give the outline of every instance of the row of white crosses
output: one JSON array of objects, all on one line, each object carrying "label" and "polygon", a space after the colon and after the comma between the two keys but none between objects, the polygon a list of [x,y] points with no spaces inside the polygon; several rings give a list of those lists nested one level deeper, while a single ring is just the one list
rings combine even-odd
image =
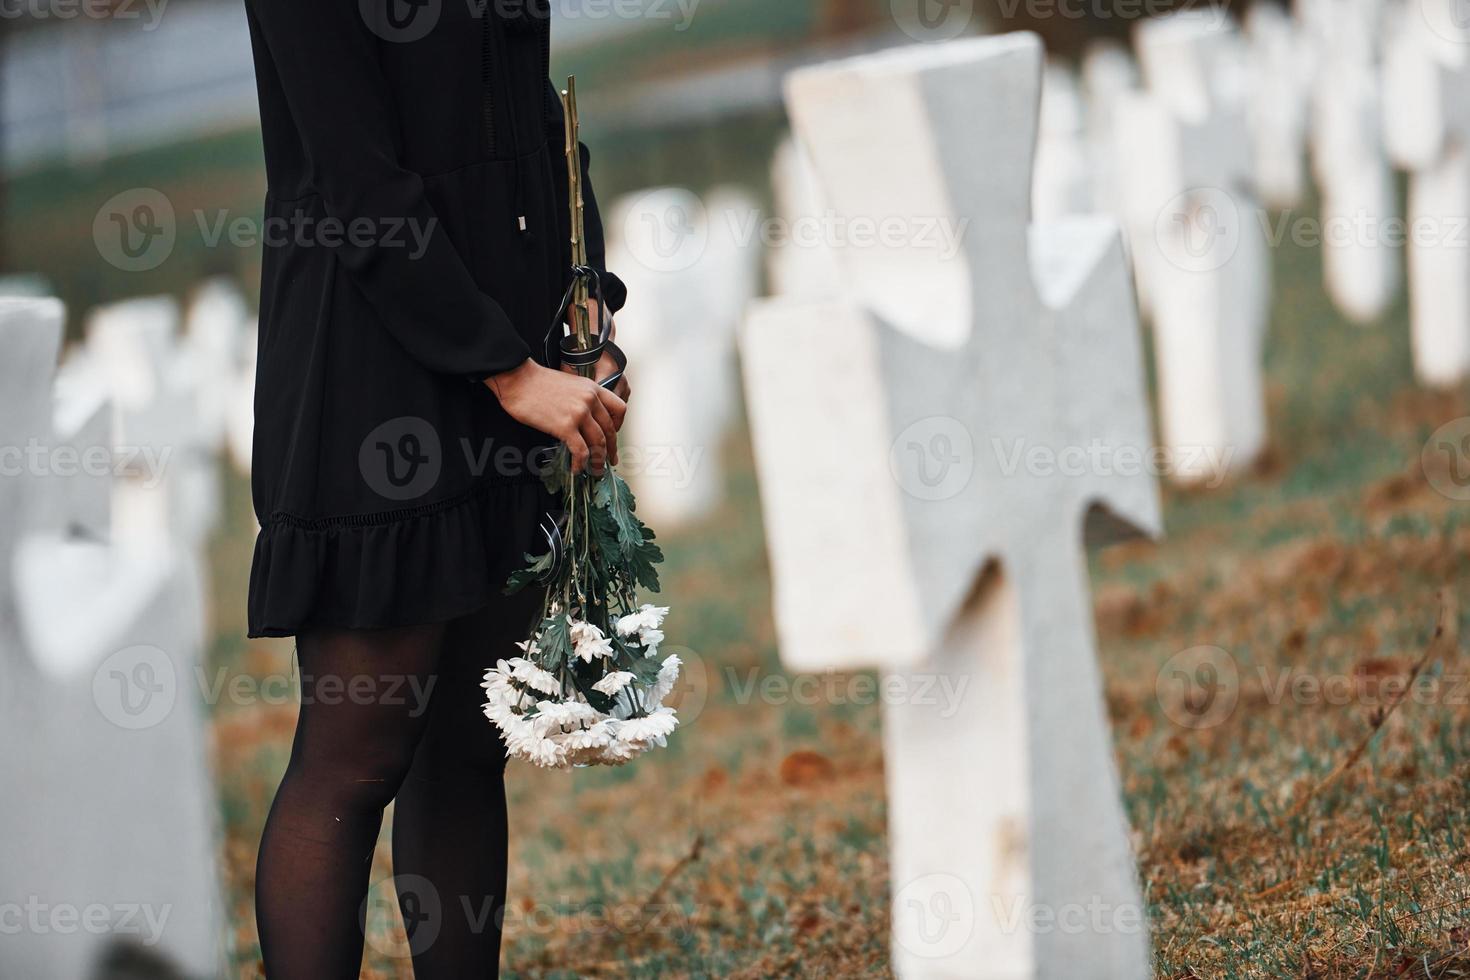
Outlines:
[{"label": "row of white crosses", "polygon": [[717,188],[704,198],[680,188],[655,189],[622,198],[610,209],[608,263],[628,285],[628,304],[618,315],[618,342],[628,354],[638,410],[630,414],[621,441],[624,471],[637,495],[640,511],[654,526],[675,529],[708,516],[721,500],[725,485],[721,454],[724,438],[738,414],[734,335],[744,308],[757,293],[761,253],[759,205],[742,190]]},{"label": "row of white crosses", "polygon": [[[772,568],[782,659],[797,671],[878,667],[901,695],[884,703],[893,900],[893,967],[900,977],[1077,977],[1141,980],[1149,975],[1149,943],[1102,698],[1082,548],[1083,526],[1155,534],[1161,527],[1155,482],[1126,462],[1151,446],[1139,330],[1118,228],[1101,217],[1030,226],[1029,212],[1043,57],[1037,37],[1021,34],[900,50],[800,71],[789,82],[787,106],[829,206],[844,219],[899,215],[965,228],[960,254],[898,242],[837,248],[843,295],[826,301],[775,299],[755,305],[741,339]],[[952,711],[925,694],[935,680],[964,692]],[[1079,447],[1099,462],[1080,470],[1045,462]],[[1104,917],[1098,928],[1074,928],[1077,915]]]},{"label": "row of white crosses", "polygon": [[213,810],[198,679],[203,640],[201,577],[195,552],[169,535],[135,534],[115,486],[139,478],[117,450],[116,434],[132,424],[105,388],[54,381],[62,337],[64,309],[54,299],[0,298],[0,450],[7,464],[0,476],[0,741],[0,781],[15,804],[0,809],[0,900],[20,912],[19,928],[0,941],[0,974],[78,980],[95,975],[114,942],[138,947],[193,976],[215,975],[223,969]]}]

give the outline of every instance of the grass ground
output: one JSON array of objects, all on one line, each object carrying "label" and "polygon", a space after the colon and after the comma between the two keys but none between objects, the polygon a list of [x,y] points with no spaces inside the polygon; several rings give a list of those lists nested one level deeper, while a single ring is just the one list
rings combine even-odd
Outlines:
[{"label": "grass ground", "polygon": [[[1157,973],[1163,977],[1450,977],[1470,974],[1470,851],[1464,818],[1470,787],[1470,669],[1455,644],[1440,649],[1411,698],[1385,720],[1359,762],[1314,794],[1314,790],[1380,723],[1385,691],[1408,675],[1429,644],[1443,590],[1459,594],[1470,557],[1470,514],[1434,489],[1420,452],[1432,430],[1470,412],[1467,391],[1428,393],[1412,385],[1404,309],[1373,329],[1346,326],[1323,299],[1316,252],[1288,247],[1276,255],[1278,291],[1267,363],[1274,447],[1259,469],[1212,492],[1166,491],[1167,538],[1115,546],[1092,555],[1093,584],[1108,705],[1153,926]],[[627,769],[554,775],[511,767],[513,863],[505,959],[512,976],[886,976],[888,884],[878,710],[871,706],[743,695],[750,678],[784,677],[775,652],[756,488],[747,445],[739,434],[728,445],[729,501],[705,524],[668,540],[667,595],[678,611],[670,629],[704,668],[686,706],[704,705],[665,750]],[[221,708],[215,718],[227,871],[240,977],[255,976],[257,951],[249,898],[255,845],[296,713],[285,703]],[[233,672],[290,673],[290,645],[241,641],[250,526],[245,490],[232,487],[229,528],[215,544],[216,664]],[[1177,652],[1218,646],[1236,673],[1221,688],[1234,710],[1197,702],[1160,672]],[[370,944],[366,977],[411,976],[383,932]],[[388,875],[384,847],[374,875]]]}]

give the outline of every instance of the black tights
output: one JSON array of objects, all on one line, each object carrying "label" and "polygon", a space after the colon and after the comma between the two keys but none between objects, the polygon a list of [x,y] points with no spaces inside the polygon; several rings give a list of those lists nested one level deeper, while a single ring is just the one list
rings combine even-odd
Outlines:
[{"label": "black tights", "polygon": [[364,940],[363,919],[373,855],[386,805],[396,799],[392,846],[394,879],[375,900],[397,891],[417,980],[471,980],[497,976],[507,865],[507,828],[503,776],[506,752],[496,730],[482,713],[484,669],[515,653],[511,644],[526,637],[539,597],[501,600],[480,613],[446,624],[383,630],[322,630],[298,637],[303,702],[289,763],[263,832],[256,879],[256,912],[267,980],[351,980],[359,976]]}]

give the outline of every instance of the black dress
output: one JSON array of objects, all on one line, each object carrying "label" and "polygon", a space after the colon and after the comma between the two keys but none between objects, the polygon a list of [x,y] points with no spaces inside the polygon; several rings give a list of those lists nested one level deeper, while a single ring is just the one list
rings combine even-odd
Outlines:
[{"label": "black dress", "polygon": [[[502,1],[475,6],[456,0],[245,0],[255,59],[269,190],[266,202],[252,487],[260,528],[250,582],[249,635],[286,636],[317,627],[374,628],[448,621],[487,605],[534,542],[545,500],[535,450],[552,440],[510,419],[481,380],[533,357],[544,364],[543,341],[570,276],[562,109],[549,82],[549,22],[543,0],[520,12]],[[589,181],[586,197],[590,265],[603,266],[603,231]],[[623,286],[604,275],[606,301],[613,311],[622,306]]]}]

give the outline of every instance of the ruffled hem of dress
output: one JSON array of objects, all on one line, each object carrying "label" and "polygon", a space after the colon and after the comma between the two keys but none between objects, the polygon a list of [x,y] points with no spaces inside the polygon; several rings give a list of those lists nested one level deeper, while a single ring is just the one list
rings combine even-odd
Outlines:
[{"label": "ruffled hem of dress", "polygon": [[544,545],[538,525],[549,499],[540,481],[534,480],[494,484],[444,502],[390,513],[310,520],[282,513],[265,521],[256,540],[249,589],[248,634],[251,638],[294,636],[313,629],[380,629],[447,622],[478,611],[503,592],[509,575],[522,564],[524,555]]}]

